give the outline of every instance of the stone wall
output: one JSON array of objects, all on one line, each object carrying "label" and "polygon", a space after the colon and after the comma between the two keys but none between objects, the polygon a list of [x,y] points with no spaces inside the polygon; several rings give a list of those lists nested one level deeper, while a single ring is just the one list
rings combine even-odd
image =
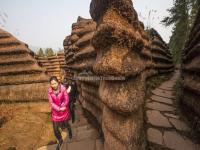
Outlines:
[{"label": "stone wall", "polygon": [[[200,117],[200,98],[199,100],[200,94],[200,52],[200,23],[199,25],[200,19],[200,10],[199,12],[196,19],[196,20],[192,29],[188,40],[185,45],[185,47],[183,51],[183,60],[182,69],[183,85],[182,83],[183,88],[181,100],[184,105],[188,108],[193,111],[195,115]],[[194,117],[196,116],[191,116]]]}]

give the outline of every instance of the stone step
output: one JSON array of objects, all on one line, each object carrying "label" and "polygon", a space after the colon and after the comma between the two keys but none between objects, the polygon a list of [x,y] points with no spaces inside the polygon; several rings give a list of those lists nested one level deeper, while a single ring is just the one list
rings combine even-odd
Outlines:
[{"label": "stone step", "polygon": [[79,132],[80,132],[94,128],[89,124],[86,125],[82,126],[76,128],[76,131]]},{"label": "stone step", "polygon": [[96,139],[100,137],[99,134],[96,129],[87,129],[89,130],[85,130],[77,132],[77,136],[76,139],[77,141],[90,138],[91,139]]},{"label": "stone step", "polygon": [[95,150],[104,150],[104,145],[102,140],[101,139],[97,139],[96,141],[96,145]]},{"label": "stone step", "polygon": [[76,114],[79,115],[83,115],[83,111],[82,108],[76,108],[75,111]]},{"label": "stone step", "polygon": [[177,132],[173,131],[165,131],[163,137],[163,143],[165,147],[177,150],[198,150],[200,149],[199,145],[194,144],[191,140],[178,134]]},{"label": "stone step", "polygon": [[147,103],[146,107],[150,109],[161,111],[167,111],[172,112],[176,109],[174,107],[164,104],[157,102],[150,102],[148,103]]},{"label": "stone step", "polygon": [[200,149],[199,145],[198,145],[194,143],[189,139],[185,137],[182,136],[175,131],[165,131],[161,132],[159,129],[153,128],[148,128],[147,133],[147,139],[149,142],[157,144],[170,149],[177,150],[198,150]]},{"label": "stone step", "polygon": [[[88,140],[74,142],[70,143],[63,143],[61,149],[62,150],[104,150],[104,148],[102,140],[98,139],[96,140],[92,139],[94,140],[86,139]],[[38,148],[37,150],[55,150],[57,145],[58,144],[53,144],[55,145],[49,145]]]},{"label": "stone step", "polygon": [[178,130],[181,131],[189,132],[190,130],[190,129],[187,125],[187,124],[180,120],[179,119],[169,118],[170,123]]},{"label": "stone step", "polygon": [[158,96],[167,98],[171,99],[175,99],[175,95],[174,97],[173,92],[160,89],[156,88],[156,89],[152,91],[153,94]]},{"label": "stone step", "polygon": [[65,143],[65,145],[63,145],[62,150],[104,150],[103,141],[100,139],[85,139],[87,140],[80,141],[69,143]]},{"label": "stone step", "polygon": [[163,83],[159,87],[152,91],[153,95],[152,94],[151,99],[148,99],[146,103],[146,108],[149,108],[146,112],[147,119],[147,123],[149,124],[147,131],[147,139],[150,144],[151,142],[151,146],[156,149],[160,149],[159,146],[163,149],[184,150],[198,150],[200,149],[200,145],[193,143],[192,139],[190,139],[188,135],[191,130],[184,121],[182,121],[177,110],[180,109],[176,106],[178,105],[173,105],[175,100],[175,96],[173,94],[174,90],[173,87],[179,77],[179,74],[174,74],[174,76],[169,80]]},{"label": "stone step", "polygon": [[165,82],[161,84],[160,87],[165,88],[173,89],[172,88],[174,87],[175,83],[176,82]]},{"label": "stone step", "polygon": [[172,105],[173,104],[173,100],[168,98],[161,97],[156,95],[152,95],[151,98],[151,100],[163,103]]},{"label": "stone step", "polygon": [[172,126],[167,118],[158,111],[154,110],[149,110],[146,112],[147,118],[147,123],[148,123],[154,126],[159,127],[168,128],[172,128]]},{"label": "stone step", "polygon": [[70,125],[73,127],[78,127],[82,126],[87,125],[89,124],[86,118],[79,118],[74,120],[76,121],[72,124]]},{"label": "stone step", "polygon": [[[69,138],[66,136],[61,136],[63,137],[67,137],[65,141],[67,142],[71,142],[78,141],[90,138],[90,139],[94,139],[99,138],[99,134],[96,129],[91,126],[90,124],[85,124],[87,125],[77,126],[73,126],[72,129],[72,133],[73,137],[70,141]],[[66,128],[64,131],[65,133],[62,135],[68,134],[68,130]]]},{"label": "stone step", "polygon": [[87,140],[81,141],[71,143],[67,143],[67,150],[94,150],[95,148],[95,142],[97,141],[93,140],[89,140],[91,139]]}]

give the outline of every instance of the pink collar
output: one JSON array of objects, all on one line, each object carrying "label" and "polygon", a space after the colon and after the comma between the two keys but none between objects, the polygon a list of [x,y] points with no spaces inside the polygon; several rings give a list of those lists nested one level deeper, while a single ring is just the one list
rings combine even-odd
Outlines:
[{"label": "pink collar", "polygon": [[[61,84],[59,84],[58,86],[59,90],[59,94],[61,91]],[[53,93],[53,90],[51,86],[49,89],[50,94],[51,93]]]}]

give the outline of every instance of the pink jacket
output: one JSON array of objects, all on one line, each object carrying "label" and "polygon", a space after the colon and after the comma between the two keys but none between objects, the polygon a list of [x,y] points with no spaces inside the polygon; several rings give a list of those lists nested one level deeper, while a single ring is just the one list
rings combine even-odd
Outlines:
[{"label": "pink jacket", "polygon": [[[66,89],[61,83],[59,86],[59,93],[57,97],[56,96],[54,93],[52,88],[50,87],[49,86],[48,93],[48,97],[50,105],[51,105],[52,111],[51,110],[52,121],[57,122],[63,121],[65,120],[69,120],[70,118],[70,113],[68,105],[69,105],[69,99],[68,95],[66,91]],[[64,111],[59,111],[59,109],[61,106],[64,107],[66,107],[66,110]]]}]

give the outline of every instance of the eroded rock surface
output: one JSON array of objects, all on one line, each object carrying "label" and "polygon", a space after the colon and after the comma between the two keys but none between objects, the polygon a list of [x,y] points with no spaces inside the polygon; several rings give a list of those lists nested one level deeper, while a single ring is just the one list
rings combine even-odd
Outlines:
[{"label": "eroded rock surface", "polygon": [[35,101],[47,99],[46,92],[46,90],[48,86],[48,77],[45,73],[45,69],[44,69],[38,65],[37,61],[34,57],[34,53],[30,50],[26,44],[20,41],[13,36],[9,33],[1,29],[0,30],[0,96],[0,100],[7,101]]}]

